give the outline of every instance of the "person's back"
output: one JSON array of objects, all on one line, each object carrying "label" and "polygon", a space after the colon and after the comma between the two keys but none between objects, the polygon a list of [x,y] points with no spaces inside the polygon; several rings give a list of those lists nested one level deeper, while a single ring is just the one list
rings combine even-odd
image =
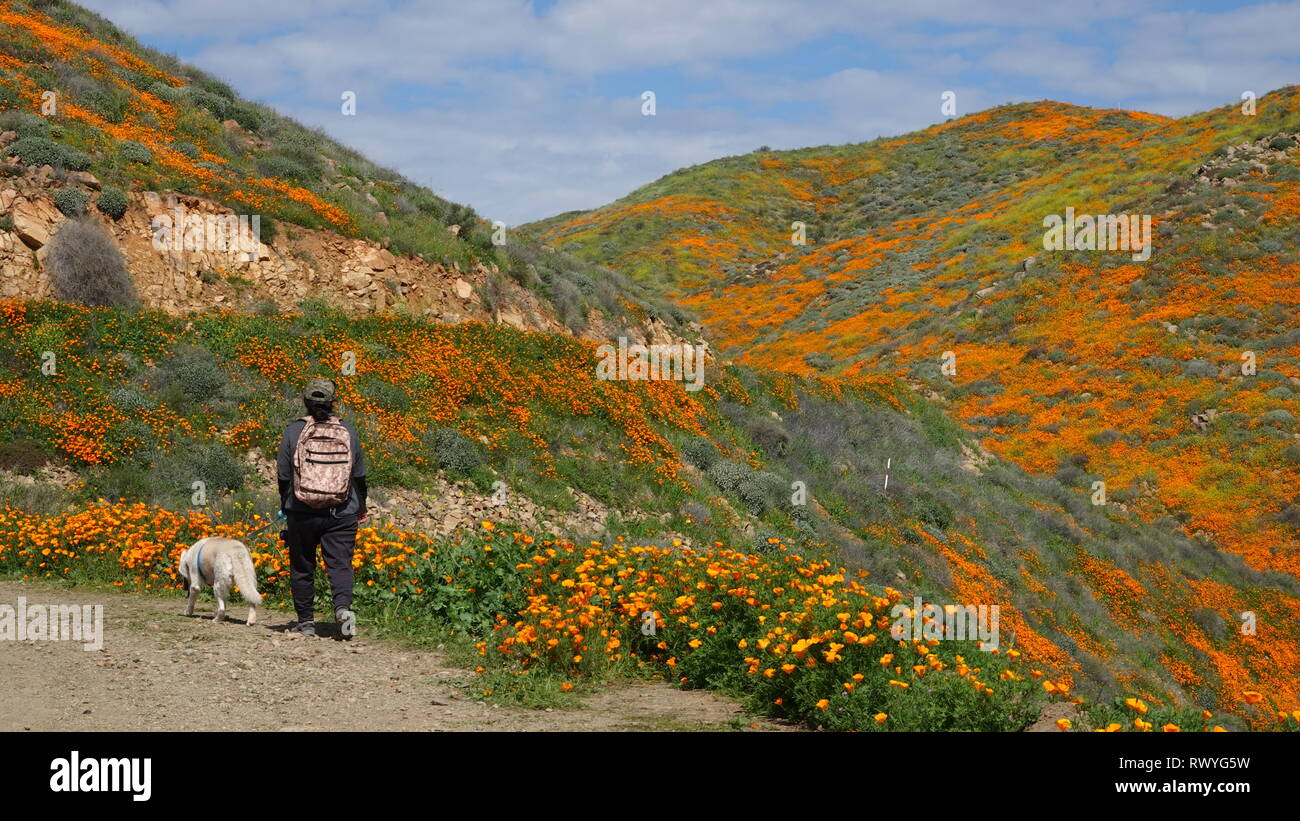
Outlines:
[{"label": "person's back", "polygon": [[[306,418],[298,418],[288,423],[280,445],[277,462],[282,508],[287,513],[291,511],[306,514],[342,516],[356,515],[365,508],[363,494],[366,468],[356,429],[351,423],[337,419],[338,424],[348,432],[351,444],[351,480],[347,499],[343,504],[322,508],[313,506],[299,498],[298,475],[295,464],[295,457],[299,448],[302,434],[309,424]],[[322,421],[326,421],[332,417],[326,416]]]},{"label": "person's back", "polygon": [[[298,623],[296,631],[305,635],[315,635],[314,608],[314,584],[317,546],[321,551],[331,583],[335,616],[345,639],[355,635],[355,616],[351,610],[354,578],[352,563],[358,526],[366,517],[367,492],[365,459],[355,427],[332,416],[336,388],[330,380],[312,379],[302,397],[308,415],[287,424],[279,449],[277,463],[281,508],[287,520],[286,539],[290,554],[290,581]],[[302,442],[305,431],[311,442]],[[339,471],[350,468],[345,476]],[[304,484],[304,475],[312,480]]]}]

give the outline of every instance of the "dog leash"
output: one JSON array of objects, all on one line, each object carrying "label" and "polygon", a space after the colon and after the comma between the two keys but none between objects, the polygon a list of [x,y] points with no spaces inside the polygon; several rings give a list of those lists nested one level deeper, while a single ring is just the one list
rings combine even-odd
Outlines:
[{"label": "dog leash", "polygon": [[283,511],[279,511],[274,519],[269,520],[260,527],[247,534],[243,539],[248,540],[262,532],[276,523],[280,521],[284,521],[285,517]]}]

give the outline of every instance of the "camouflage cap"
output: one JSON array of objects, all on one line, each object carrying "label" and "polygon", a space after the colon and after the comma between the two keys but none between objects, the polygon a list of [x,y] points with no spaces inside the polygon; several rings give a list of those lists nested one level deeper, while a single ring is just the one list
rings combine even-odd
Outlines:
[{"label": "camouflage cap", "polygon": [[303,397],[306,401],[327,402],[332,403],[335,398],[335,385],[332,381],[321,378],[313,378],[306,386]]}]

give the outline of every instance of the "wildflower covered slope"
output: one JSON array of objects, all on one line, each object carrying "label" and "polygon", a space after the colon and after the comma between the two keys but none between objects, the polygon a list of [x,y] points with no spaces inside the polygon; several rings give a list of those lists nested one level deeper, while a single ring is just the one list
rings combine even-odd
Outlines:
[{"label": "wildflower covered slope", "polygon": [[[602,319],[617,326],[638,326],[653,316],[673,332],[684,332],[689,321],[679,310],[616,273],[525,242],[493,243],[493,226],[470,207],[450,201],[268,107],[244,99],[227,84],[168,55],[146,48],[108,21],[70,2],[36,3],[0,0],[0,191],[0,231],[14,228],[7,177],[24,176],[25,196],[78,197],[94,197],[96,210],[119,220],[130,203],[144,210],[145,195],[173,196],[258,219],[264,244],[296,236],[295,227],[317,230],[326,245],[368,239],[401,257],[465,271],[481,268],[490,273],[477,286],[487,311],[533,312],[537,306],[571,332],[582,333]],[[316,267],[324,249],[317,244],[294,271]],[[233,265],[226,278],[242,287],[240,266]],[[27,250],[16,238],[6,249]],[[396,282],[389,304],[402,294]]]},{"label": "wildflower covered slope", "polygon": [[[999,107],[901,137],[848,146],[759,153],[684,169],[594,212],[562,215],[531,226],[540,238],[589,259],[619,264],[700,313],[716,347],[745,363],[792,373],[893,374],[925,388],[992,453],[1057,481],[1078,498],[1121,510],[1188,538],[1199,555],[1225,554],[1259,579],[1300,578],[1300,237],[1300,89],[1288,86],[1258,99],[1179,119],[1045,103]],[[1068,565],[1070,578],[1097,588],[1102,605],[1134,626],[1151,624],[1152,613],[1137,602],[1164,600],[1181,559],[1157,559],[1143,544],[1114,537],[1112,549],[1150,566],[1152,573],[1082,554]],[[1189,578],[1188,608],[1164,623],[1189,653],[1233,679],[1241,676],[1222,658],[1221,637],[1237,633],[1252,605],[1212,577]],[[1045,250],[1045,218],[1070,214],[1134,216],[1151,222],[1149,258],[1134,249]],[[1162,663],[1185,684],[1202,679],[1196,661],[1162,654]],[[1287,647],[1298,641],[1293,601],[1276,611]],[[1290,653],[1269,660],[1292,688],[1300,665]],[[794,221],[806,223],[808,244],[791,244]]]},{"label": "wildflower covered slope", "polygon": [[[798,373],[884,372],[926,382],[991,451],[1081,488],[1105,481],[1110,500],[1200,536],[1208,547],[1241,555],[1253,568],[1300,575],[1300,424],[1300,228],[1295,207],[1300,186],[1300,89],[1289,87],[1265,95],[1251,108],[1236,104],[1179,120],[1047,103],[1002,106],[898,138],[857,145],[750,154],[683,169],[604,208],[531,225],[539,237],[589,259],[620,265],[700,313],[716,347],[748,363]],[[1045,217],[1078,214],[1144,216],[1153,224],[1149,259],[1126,250],[1044,251]],[[808,243],[791,244],[794,221],[806,223]],[[941,367],[950,352],[954,374]]]},{"label": "wildflower covered slope", "polygon": [[[688,683],[782,697],[796,716],[815,720],[808,704],[780,691],[799,679],[771,679],[825,655],[854,659],[848,669],[818,668],[815,704],[861,669],[864,648],[844,640],[879,633],[853,624],[871,613],[873,625],[917,596],[940,605],[997,605],[1000,609],[999,658],[989,661],[970,641],[931,649],[892,678],[906,684],[908,669],[957,670],[964,664],[976,681],[997,690],[987,673],[1017,652],[1057,690],[1098,703],[1134,696],[1168,709],[1238,710],[1243,690],[1266,693],[1268,709],[1295,702],[1295,586],[1284,577],[1261,576],[1187,538],[1111,507],[1093,507],[1084,495],[979,452],[978,443],[932,405],[889,377],[802,377],[714,367],[701,392],[679,384],[596,379],[596,345],[570,337],[472,323],[446,327],[400,317],[351,317],[319,306],[304,313],[269,317],[215,312],[188,318],[53,303],[0,303],[0,468],[39,476],[43,464],[75,471],[76,481],[58,494],[10,481],[0,568],[21,576],[91,578],[155,589],[171,585],[174,557],[194,531],[246,532],[249,512],[275,509],[273,485],[257,474],[256,462],[269,463],[296,395],[309,375],[336,371],[345,351],[356,353],[357,375],[338,377],[340,395],[371,457],[373,497],[432,488],[442,478],[485,496],[503,490],[559,511],[575,504],[571,490],[593,497],[609,512],[585,532],[520,533],[542,544],[595,539],[594,552],[567,547],[564,573],[544,572],[532,553],[505,559],[462,551],[470,532],[443,538],[398,533],[391,521],[364,536],[374,559],[375,604],[399,596],[422,613],[481,634],[488,657],[532,659],[534,641],[574,642],[564,607],[597,617],[601,641],[641,629],[635,609],[653,602],[662,629],[644,650]],[[285,566],[272,536],[258,540],[259,565],[269,589],[283,589]],[[848,708],[844,721],[898,709],[881,709],[879,693]],[[1254,611],[1258,631],[1244,636],[1235,626],[1236,611]],[[1023,711],[993,711],[978,721],[1021,722]],[[584,594],[599,604],[563,604],[556,593]],[[201,481],[211,496],[195,511],[194,481]],[[533,662],[555,669],[559,644]],[[413,550],[437,570],[407,568]],[[563,658],[604,659],[566,646]],[[122,521],[169,522],[133,531]],[[780,664],[751,650],[763,640]],[[654,583],[655,598],[635,598],[642,585]],[[963,712],[944,720],[977,722]],[[574,661],[574,674],[597,674]]]}]

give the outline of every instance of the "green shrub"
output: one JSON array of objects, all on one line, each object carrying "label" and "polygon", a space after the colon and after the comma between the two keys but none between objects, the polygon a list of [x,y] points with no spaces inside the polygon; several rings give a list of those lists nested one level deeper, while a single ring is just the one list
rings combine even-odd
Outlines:
[{"label": "green shrub", "polygon": [[834,359],[827,352],[815,352],[804,355],[804,361],[810,366],[820,371],[828,371],[834,364]]},{"label": "green shrub", "polygon": [[49,138],[51,134],[51,126],[48,120],[44,117],[26,112],[14,112],[17,116],[13,118],[12,123],[6,122],[5,126],[15,131],[19,139],[32,138]]},{"label": "green shrub", "polygon": [[265,116],[261,110],[249,104],[241,102],[235,102],[230,106],[229,118],[234,120],[247,131],[258,131],[265,125]]},{"label": "green shrub", "polygon": [[746,466],[724,459],[719,459],[707,471],[709,478],[723,491],[729,493],[737,492],[742,482],[747,479],[752,471]]},{"label": "green shrub", "polygon": [[128,205],[128,197],[124,191],[115,187],[105,187],[100,194],[96,204],[97,209],[116,221],[121,219],[126,212]]},{"label": "green shrub", "polygon": [[768,503],[766,491],[762,485],[753,478],[744,478],[738,484],[736,493],[750,514],[757,517],[761,516],[766,512]]},{"label": "green shrub", "polygon": [[151,85],[147,91],[160,99],[172,102],[176,102],[180,100],[184,94],[184,90],[181,88],[174,87],[162,82],[156,82]]},{"label": "green shrub", "polygon": [[231,491],[239,489],[244,481],[245,467],[229,449],[220,443],[199,441],[186,439],[157,459],[156,476],[161,498],[191,495],[193,481],[203,481],[208,491]]},{"label": "green shrub", "polygon": [[259,158],[257,165],[258,170],[266,176],[296,182],[311,182],[314,178],[313,172],[303,165],[283,156],[271,154]]},{"label": "green shrub", "polygon": [[153,409],[157,406],[141,392],[132,388],[120,387],[110,392],[108,396],[110,402],[121,409],[130,412],[138,412]]},{"label": "green shrub", "polygon": [[110,123],[119,124],[124,120],[130,106],[130,95],[126,92],[115,87],[97,86],[81,93],[80,97],[83,104],[92,111],[98,114]]},{"label": "green shrub", "polygon": [[485,463],[485,458],[477,442],[458,430],[444,427],[433,431],[428,443],[439,468],[462,473],[467,473]]},{"label": "green shrub", "polygon": [[150,164],[152,161],[152,151],[147,147],[141,143],[134,141],[124,141],[119,144],[119,152],[122,158],[128,163],[143,164]]},{"label": "green shrub", "polygon": [[48,255],[45,260],[57,297],[65,301],[91,306],[134,307],[139,303],[123,257],[113,241],[94,220],[73,219],[65,222],[50,241]]},{"label": "green shrub", "polygon": [[1100,446],[1108,446],[1113,444],[1121,438],[1121,434],[1117,431],[1113,429],[1107,429],[1097,432],[1089,436],[1089,441]]},{"label": "green shrub", "polygon": [[68,217],[73,218],[79,217],[86,213],[89,197],[86,192],[78,188],[65,187],[58,190],[54,197],[54,202],[59,211]]},{"label": "green shrub", "polygon": [[177,349],[173,356],[160,367],[160,388],[175,387],[186,397],[195,401],[204,401],[225,395],[228,384],[228,378],[212,353],[204,348],[185,346]]},{"label": "green shrub", "polygon": [[718,459],[720,455],[715,445],[707,437],[693,437],[682,446],[682,456],[689,463],[704,471],[708,471]]},{"label": "green shrub", "polygon": [[222,121],[227,120],[230,110],[231,101],[224,97],[201,88],[189,87],[186,92],[190,101],[196,105],[209,111],[217,120]]},{"label": "green shrub", "polygon": [[70,147],[43,137],[24,137],[13,143],[6,149],[9,154],[18,156],[27,166],[38,167],[46,165],[71,171],[85,171],[90,165],[90,158],[85,154]]}]

